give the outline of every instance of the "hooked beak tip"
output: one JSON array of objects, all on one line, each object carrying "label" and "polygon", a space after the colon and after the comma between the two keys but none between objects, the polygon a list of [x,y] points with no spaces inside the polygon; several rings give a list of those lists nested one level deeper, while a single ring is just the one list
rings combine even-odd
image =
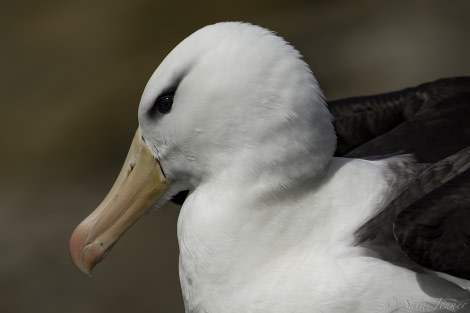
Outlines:
[{"label": "hooked beak tip", "polygon": [[91,277],[91,272],[93,268],[96,263],[84,262],[84,256],[86,253],[87,247],[85,247],[86,234],[82,230],[80,224],[74,231],[70,239],[69,246],[69,255],[75,267],[83,273]]}]

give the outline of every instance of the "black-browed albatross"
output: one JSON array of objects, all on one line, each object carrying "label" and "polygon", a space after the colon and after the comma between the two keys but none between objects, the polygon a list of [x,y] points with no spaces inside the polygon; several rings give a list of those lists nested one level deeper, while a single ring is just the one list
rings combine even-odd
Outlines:
[{"label": "black-browed albatross", "polygon": [[89,273],[130,226],[150,208],[160,206],[181,190],[190,190],[179,215],[178,228],[180,278],[186,312],[413,312],[420,310],[439,312],[469,312],[470,245],[470,173],[469,78],[445,79],[390,94],[329,102],[329,111],[317,82],[298,52],[282,39],[264,28],[244,23],[228,22],[205,27],[185,39],[165,59],[151,77],[143,93],[138,112],[139,126],[122,170],[114,186],[99,207],[76,228],[70,240],[70,256],[81,272]]}]

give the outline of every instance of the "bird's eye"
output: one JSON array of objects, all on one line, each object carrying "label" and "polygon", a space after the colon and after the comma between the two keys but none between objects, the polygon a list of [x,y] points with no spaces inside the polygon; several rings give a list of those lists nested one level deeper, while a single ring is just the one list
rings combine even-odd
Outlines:
[{"label": "bird's eye", "polygon": [[158,112],[164,114],[168,113],[171,109],[173,104],[174,99],[175,89],[171,89],[159,96],[155,101],[149,111],[149,115],[152,117],[154,116],[156,112]]},{"label": "bird's eye", "polygon": [[165,95],[158,98],[157,99],[155,105],[156,105],[156,109],[161,113],[167,113],[171,110],[173,102],[174,96],[172,95]]}]

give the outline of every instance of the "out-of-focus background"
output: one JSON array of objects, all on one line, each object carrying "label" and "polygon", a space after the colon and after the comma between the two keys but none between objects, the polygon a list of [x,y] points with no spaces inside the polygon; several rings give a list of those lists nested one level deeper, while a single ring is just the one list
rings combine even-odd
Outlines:
[{"label": "out-of-focus background", "polygon": [[23,0],[3,2],[0,7],[0,234],[0,312],[89,312],[183,312],[177,269],[178,251],[176,236],[177,206],[169,206],[140,220],[115,247],[106,260],[95,269],[93,279],[80,274],[69,261],[67,250],[69,236],[74,228],[105,196],[120,168],[137,125],[136,113],[141,93],[150,75],[169,51],[186,36],[204,25],[227,20],[246,21],[268,27],[284,37],[302,52],[329,99],[390,91],[449,76],[470,75],[470,2],[466,0],[376,1],[251,0],[211,1],[154,0],[110,1]]}]

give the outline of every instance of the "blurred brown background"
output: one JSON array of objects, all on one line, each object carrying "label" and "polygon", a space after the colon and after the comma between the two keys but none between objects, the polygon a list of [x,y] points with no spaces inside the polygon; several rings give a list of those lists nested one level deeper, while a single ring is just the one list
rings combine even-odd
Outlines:
[{"label": "blurred brown background", "polygon": [[123,238],[104,262],[96,268],[92,280],[74,269],[67,255],[68,239],[73,229],[103,198],[117,175],[137,125],[136,112],[141,93],[149,76],[168,52],[182,39],[204,25],[226,20],[249,21],[275,30],[298,48],[311,66],[329,99],[394,90],[447,76],[470,75],[469,0],[376,1],[236,0],[230,1],[154,1],[146,0],[124,1],[5,1],[0,6],[0,144],[0,312],[137,312],[183,312],[177,270],[178,251],[176,237],[177,207],[169,207],[144,218]]}]

